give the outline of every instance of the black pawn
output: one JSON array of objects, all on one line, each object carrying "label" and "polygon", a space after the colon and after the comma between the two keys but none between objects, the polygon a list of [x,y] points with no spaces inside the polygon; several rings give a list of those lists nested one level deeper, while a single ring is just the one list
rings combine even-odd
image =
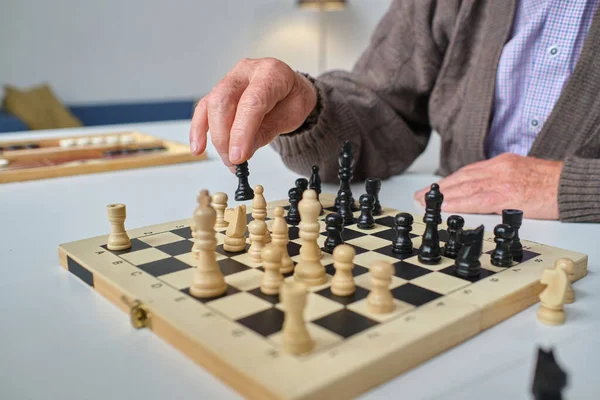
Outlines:
[{"label": "black pawn", "polygon": [[250,200],[254,198],[254,191],[250,186],[248,180],[249,172],[248,163],[247,161],[240,164],[236,166],[236,170],[235,174],[238,179],[238,187],[235,193],[235,201],[241,201]]},{"label": "black pawn", "polygon": [[375,200],[373,210],[373,215],[378,216],[382,214],[382,207],[379,200],[379,193],[381,189],[381,179],[377,178],[367,178],[365,185],[365,189],[367,194],[373,195]]},{"label": "black pawn", "polygon": [[441,250],[439,240],[438,226],[441,222],[441,207],[443,200],[443,195],[439,190],[439,184],[433,183],[429,192],[425,196],[426,209],[423,221],[426,225],[425,231],[422,238],[422,243],[419,252],[418,258],[421,263],[430,265],[439,263],[441,260]]},{"label": "black pawn", "polygon": [[478,276],[481,271],[481,265],[480,258],[482,254],[484,228],[483,224],[474,230],[461,230],[458,234],[458,239],[461,244],[461,248],[455,260],[455,266],[457,275],[466,278],[470,278]]},{"label": "black pawn", "polygon": [[286,216],[286,222],[290,225],[294,226],[299,224],[301,220],[300,215],[298,208],[299,203],[302,199],[298,188],[294,187],[289,190],[288,193],[290,207]]},{"label": "black pawn", "polygon": [[[317,165],[313,165],[312,168],[312,174],[309,181],[308,185],[310,189],[315,191],[317,195],[317,200],[321,201],[320,200],[320,195],[322,190],[321,185],[321,179],[319,173],[319,168]],[[322,204],[321,207],[320,215],[323,215],[324,212]]]},{"label": "black pawn", "polygon": [[412,241],[410,237],[410,233],[412,230],[413,218],[411,214],[407,213],[398,213],[395,217],[395,224],[394,228],[396,235],[395,239],[392,244],[392,251],[397,254],[412,254],[413,250],[413,246]]},{"label": "black pawn", "polygon": [[325,241],[324,246],[322,250],[328,253],[332,253],[336,246],[344,243],[342,236],[343,228],[343,222],[342,217],[336,213],[328,214],[325,220],[326,224],[327,237]]},{"label": "black pawn", "polygon": [[511,246],[511,250],[514,260],[520,262],[523,257],[523,247],[520,241],[519,230],[522,224],[523,220],[523,211],[514,209],[505,209],[502,213],[502,223],[511,226],[514,231],[514,236],[512,240]]},{"label": "black pawn", "polygon": [[308,180],[304,178],[297,178],[295,182],[295,186],[299,191],[299,195],[301,200],[303,197],[304,192],[308,189]]},{"label": "black pawn", "polygon": [[348,194],[342,190],[339,194],[339,204],[338,213],[342,218],[344,225],[350,225],[356,222],[356,220],[353,215],[353,213],[350,202],[348,198]]},{"label": "black pawn", "polygon": [[369,230],[374,228],[375,224],[372,212],[375,200],[373,196],[369,194],[363,194],[359,199],[361,213],[358,219],[357,228],[365,230]]},{"label": "black pawn", "polygon": [[534,396],[535,400],[562,400],[562,390],[567,386],[567,374],[558,364],[555,359],[552,349],[546,351],[538,347],[538,354],[532,387],[532,392]]},{"label": "black pawn", "polygon": [[445,245],[443,249],[443,253],[445,257],[449,258],[454,259],[456,258],[461,247],[461,245],[458,239],[458,234],[464,227],[465,222],[462,216],[456,215],[450,215],[447,220],[447,230],[449,235],[448,240]]},{"label": "black pawn", "polygon": [[502,267],[506,268],[512,266],[513,260],[513,256],[511,250],[511,245],[514,235],[514,231],[510,225],[500,224],[495,227],[494,231],[496,247],[491,256],[491,264],[498,267]]}]

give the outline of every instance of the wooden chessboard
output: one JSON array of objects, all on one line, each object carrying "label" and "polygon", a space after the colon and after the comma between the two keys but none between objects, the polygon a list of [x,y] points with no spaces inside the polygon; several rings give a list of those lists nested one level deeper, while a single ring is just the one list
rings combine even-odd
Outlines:
[{"label": "wooden chessboard", "polygon": [[[224,229],[217,230],[217,259],[228,285],[227,294],[213,299],[196,299],[188,293],[194,270],[190,225],[191,218],[128,231],[133,247],[123,251],[109,251],[106,246],[108,234],[61,245],[58,250],[61,265],[127,313],[135,326],[148,328],[248,399],[294,399],[351,398],[387,381],[536,303],[543,286],[538,282],[543,269],[552,268],[557,258],[568,257],[575,262],[575,281],[587,275],[587,255],[522,239],[524,254],[522,261],[506,269],[492,266],[489,253],[495,248],[492,234],[486,233],[483,248],[481,275],[467,280],[455,274],[452,259],[444,258],[437,266],[419,263],[416,250],[412,255],[399,256],[391,252],[393,216],[400,211],[384,207],[383,215],[377,216],[375,229],[364,231],[353,225],[345,226],[342,238],[356,249],[354,274],[357,290],[353,296],[337,297],[331,293],[330,284],[334,271],[332,255],[323,252],[322,262],[328,275],[328,283],[309,289],[305,314],[308,330],[317,343],[312,353],[302,356],[289,355],[281,349],[281,332],[284,315],[279,297],[262,294],[259,288],[264,269],[249,259],[247,252],[232,254],[223,250]],[[366,300],[370,286],[369,266],[376,258],[393,262],[395,270],[391,285],[396,307],[392,313],[376,315],[368,312]],[[293,260],[297,262],[301,243],[297,227],[290,226],[288,251]],[[325,239],[325,217],[333,208],[334,196],[322,193],[321,200],[326,212],[320,218],[322,247]],[[414,216],[413,243],[418,250],[425,227],[420,216]],[[267,226],[271,228],[274,207],[288,205],[287,199],[268,203]],[[448,236],[443,223],[440,227],[440,241],[445,242]],[[252,219],[248,208],[248,222]],[[292,273],[285,280],[293,280]]]},{"label": "wooden chessboard", "polygon": [[206,154],[194,156],[187,145],[154,137],[140,132],[118,132],[116,133],[97,134],[86,136],[68,136],[48,139],[9,141],[0,142],[0,183],[27,181],[59,177],[129,169],[188,162],[206,160]]}]

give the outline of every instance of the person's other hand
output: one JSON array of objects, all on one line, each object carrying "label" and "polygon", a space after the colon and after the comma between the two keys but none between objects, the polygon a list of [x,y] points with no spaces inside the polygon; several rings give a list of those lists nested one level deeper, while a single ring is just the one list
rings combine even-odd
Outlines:
[{"label": "person's other hand", "polygon": [[[491,159],[479,162],[466,166],[438,182],[444,197],[442,212],[481,214],[501,214],[502,210],[506,208],[521,209],[525,218],[554,220],[558,218],[559,214],[557,198],[559,182],[563,164],[561,161],[552,161],[529,157],[524,157],[509,153],[505,153]],[[425,188],[415,193],[415,199],[425,206],[424,198],[429,188]]]},{"label": "person's other hand", "polygon": [[316,105],[316,91],[312,84],[302,75],[294,72],[287,64],[272,58],[243,59],[217,85],[212,91],[200,100],[194,111],[189,136],[192,153],[198,155],[205,151],[207,142],[207,133],[209,129],[212,142],[226,166],[233,170],[235,165],[248,160],[256,150],[266,145],[280,134],[290,132],[300,127]]}]

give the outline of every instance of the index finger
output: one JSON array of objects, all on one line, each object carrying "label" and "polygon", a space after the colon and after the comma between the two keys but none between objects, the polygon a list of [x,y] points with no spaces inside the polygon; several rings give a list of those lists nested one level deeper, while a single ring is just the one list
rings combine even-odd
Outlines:
[{"label": "index finger", "polygon": [[206,102],[206,96],[197,103],[195,108],[190,127],[189,138],[192,155],[200,155],[205,151],[207,142],[208,122],[208,116]]}]

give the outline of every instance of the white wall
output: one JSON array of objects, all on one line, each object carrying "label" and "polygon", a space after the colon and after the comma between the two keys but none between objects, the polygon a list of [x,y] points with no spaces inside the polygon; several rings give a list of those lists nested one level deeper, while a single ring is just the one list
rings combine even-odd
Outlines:
[{"label": "white wall", "polygon": [[[192,97],[198,97],[211,89],[218,81],[240,58],[272,56],[283,60],[296,69],[311,73],[317,72],[318,14],[298,9],[294,0],[106,0],[99,1],[62,0],[0,0],[0,85],[9,84],[25,87],[48,81],[63,101],[72,104]],[[327,14],[328,26],[328,68],[350,68],[367,45],[373,29],[390,4],[391,0],[351,0],[346,11]]]}]

